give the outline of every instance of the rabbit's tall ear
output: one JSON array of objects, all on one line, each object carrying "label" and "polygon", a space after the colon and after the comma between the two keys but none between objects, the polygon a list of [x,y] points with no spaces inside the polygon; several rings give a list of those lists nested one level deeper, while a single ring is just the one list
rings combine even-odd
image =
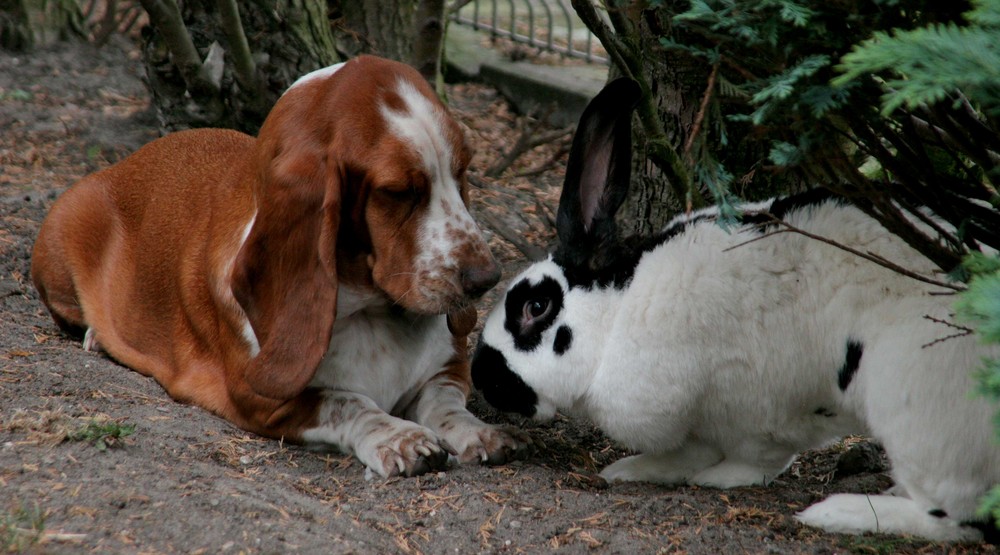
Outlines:
[{"label": "rabbit's tall ear", "polygon": [[561,247],[571,259],[569,263],[581,263],[594,246],[615,237],[614,215],[624,200],[628,189],[631,167],[631,115],[641,95],[640,86],[629,78],[620,78],[607,85],[588,105],[581,116],[572,144],[557,216],[557,232]]},{"label": "rabbit's tall ear", "polygon": [[337,285],[335,249],[340,217],[341,181],[339,169],[316,144],[279,145],[269,142],[263,129],[259,155],[260,181],[256,189],[257,211],[252,228],[237,257],[232,276],[232,292],[244,310],[258,340],[260,351],[246,369],[246,380],[255,393],[269,398],[288,399],[300,393],[312,378],[329,344],[336,309]]}]

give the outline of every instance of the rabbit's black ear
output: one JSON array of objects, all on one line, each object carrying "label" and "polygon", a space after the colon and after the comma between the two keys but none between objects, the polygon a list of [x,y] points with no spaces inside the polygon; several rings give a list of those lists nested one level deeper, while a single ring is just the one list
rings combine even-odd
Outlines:
[{"label": "rabbit's black ear", "polygon": [[629,78],[620,78],[607,85],[588,105],[581,116],[572,144],[557,216],[557,232],[561,249],[571,265],[583,265],[595,247],[615,237],[614,215],[624,200],[628,189],[631,160],[631,115],[641,95],[640,86]]}]

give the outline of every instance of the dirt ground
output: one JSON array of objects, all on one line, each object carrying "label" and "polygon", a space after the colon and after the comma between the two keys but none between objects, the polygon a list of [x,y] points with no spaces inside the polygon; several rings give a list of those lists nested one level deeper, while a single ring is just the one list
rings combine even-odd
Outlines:
[{"label": "dirt ground", "polygon": [[[155,382],[90,352],[58,333],[28,280],[31,244],[52,200],[77,178],[117,160],[157,135],[135,49],[122,40],[100,50],[74,44],[23,56],[0,55],[0,550],[48,553],[492,553],[496,552],[629,553],[885,553],[996,552],[992,547],[957,548],[893,538],[831,536],[797,525],[791,514],[832,492],[877,492],[891,484],[883,473],[865,471],[846,477],[835,469],[840,455],[854,441],[805,455],[770,487],[728,490],[604,484],[595,473],[624,453],[587,424],[560,419],[543,425],[514,419],[544,444],[530,459],[498,467],[465,466],[413,479],[371,479],[351,457],[315,452],[250,435],[199,409],[173,402]],[[451,103],[479,151],[473,165],[475,210],[490,227],[504,227],[540,246],[551,238],[551,217],[561,177],[559,165],[528,177],[515,175],[543,168],[562,145],[552,143],[527,154],[497,180],[481,177],[517,135],[517,120],[494,91],[478,85],[451,86]],[[490,241],[510,278],[524,257],[495,233]],[[81,438],[78,430],[104,424],[105,441]],[[474,397],[473,410],[487,421],[505,421]]]}]

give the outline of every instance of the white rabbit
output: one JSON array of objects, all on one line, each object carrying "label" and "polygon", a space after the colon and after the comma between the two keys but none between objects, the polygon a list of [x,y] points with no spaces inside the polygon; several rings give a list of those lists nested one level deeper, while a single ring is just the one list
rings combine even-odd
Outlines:
[{"label": "white rabbit", "polygon": [[630,118],[640,92],[634,82],[620,79],[608,85],[583,113],[570,155],[557,218],[558,246],[548,259],[534,264],[514,280],[486,321],[472,367],[475,384],[495,407],[542,419],[559,411],[588,418],[614,439],[641,454],[620,460],[601,471],[605,479],[722,487],[767,484],[786,469],[800,451],[825,445],[847,434],[868,434],[882,443],[893,466],[894,495],[833,495],[796,515],[801,522],[835,532],[858,533],[870,531],[911,534],[942,541],[978,541],[996,529],[975,520],[978,499],[1000,480],[1000,449],[992,427],[993,406],[975,394],[972,375],[984,356],[1000,356],[970,335],[947,339],[955,296],[939,295],[944,289],[896,273],[863,258],[768,221],[770,213],[794,227],[882,257],[924,275],[942,280],[934,265],[859,210],[830,195],[814,192],[743,207],[744,223],[728,230],[719,225],[714,208],[679,217],[653,238],[621,239],[613,219],[625,195],[630,173]]}]

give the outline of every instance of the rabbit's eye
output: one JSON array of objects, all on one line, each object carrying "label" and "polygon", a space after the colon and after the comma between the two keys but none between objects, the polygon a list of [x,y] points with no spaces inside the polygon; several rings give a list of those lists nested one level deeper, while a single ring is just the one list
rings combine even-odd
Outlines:
[{"label": "rabbit's eye", "polygon": [[541,299],[533,299],[525,302],[523,314],[526,324],[534,320],[544,317],[550,311],[552,304],[551,300],[547,298],[543,298]]},{"label": "rabbit's eye", "polygon": [[540,344],[543,334],[555,324],[562,309],[565,294],[560,284],[553,277],[545,276],[534,284],[526,277],[510,288],[503,304],[504,310],[504,327],[514,339],[516,349],[525,352],[533,350]]}]

